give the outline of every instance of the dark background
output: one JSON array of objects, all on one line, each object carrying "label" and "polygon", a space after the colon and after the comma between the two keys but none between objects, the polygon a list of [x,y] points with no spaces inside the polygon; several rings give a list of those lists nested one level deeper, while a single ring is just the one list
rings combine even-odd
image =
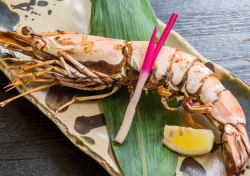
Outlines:
[{"label": "dark background", "polygon": [[[98,165],[95,161],[79,150],[59,131],[57,127],[34,106],[26,100],[22,98],[12,103],[4,108],[0,108],[0,176],[27,175],[59,176],[97,175],[108,175],[102,167]],[[240,60],[243,58],[250,58],[250,0],[222,0],[224,1],[210,0],[203,1],[197,0],[151,0],[153,7],[158,18],[166,22],[169,16],[173,12],[178,12],[180,16],[174,29],[187,39],[200,53],[227,69],[248,83],[250,83],[250,62]],[[9,82],[1,72],[0,77],[0,100],[16,95],[16,91],[4,93],[1,88]]]}]

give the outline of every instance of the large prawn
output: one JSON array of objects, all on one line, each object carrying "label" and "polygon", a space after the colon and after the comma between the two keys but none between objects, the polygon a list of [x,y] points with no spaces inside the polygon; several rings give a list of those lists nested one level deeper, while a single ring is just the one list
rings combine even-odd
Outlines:
[{"label": "large prawn", "polygon": [[[36,87],[25,92],[19,95],[3,101],[0,104],[2,106],[24,95],[56,85],[66,86],[85,91],[103,90],[106,89],[111,91],[104,94],[85,97],[75,97],[70,101],[57,109],[56,114],[65,107],[75,102],[103,98],[111,95],[117,91],[120,86],[127,86],[131,92],[138,76],[148,44],[146,41],[126,41],[81,34],[61,32],[36,34],[28,27],[23,27],[22,33],[12,32],[0,32],[0,46],[6,49],[23,53],[30,57],[24,58],[8,57],[3,59],[13,64],[9,69],[15,69],[17,72],[14,78],[10,84],[5,87],[9,90],[21,86],[27,86],[33,83],[39,83]],[[223,152],[229,176],[240,171],[249,158],[250,152],[250,148],[249,141],[245,126],[246,122],[244,113],[239,103],[229,90],[226,89],[218,79],[213,71],[207,68],[198,58],[173,48],[163,47],[156,61],[152,72],[144,88],[146,91],[157,91],[161,97],[162,102],[164,107],[169,110],[174,110],[168,106],[168,100],[173,97],[182,97],[182,104],[185,116],[190,124],[195,127],[202,127],[192,119],[191,114],[193,112],[200,113],[206,116],[223,134],[222,140],[223,144]]]}]

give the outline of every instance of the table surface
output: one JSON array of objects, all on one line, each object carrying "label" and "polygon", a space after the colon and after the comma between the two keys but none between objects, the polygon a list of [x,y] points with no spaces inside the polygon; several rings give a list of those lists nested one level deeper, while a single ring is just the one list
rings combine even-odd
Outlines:
[{"label": "table surface", "polygon": [[[68,175],[72,176],[85,175],[108,175],[102,167],[97,164],[94,160],[78,150],[59,130],[59,129],[32,104],[23,98],[14,102],[10,105],[0,109],[0,175],[6,176],[19,175],[23,175],[64,176]],[[250,4],[249,0],[243,0],[239,1],[231,0],[208,0],[204,1],[196,0],[151,0],[154,9],[158,18],[166,22],[169,16],[173,12],[178,12],[180,16],[174,29],[187,39],[196,49],[206,57],[212,60],[227,69],[240,78],[249,84],[250,82],[250,63],[240,59],[245,58],[250,58]],[[0,77],[0,99],[2,100],[17,94],[14,90],[5,94],[1,88],[9,82],[1,72]]]}]

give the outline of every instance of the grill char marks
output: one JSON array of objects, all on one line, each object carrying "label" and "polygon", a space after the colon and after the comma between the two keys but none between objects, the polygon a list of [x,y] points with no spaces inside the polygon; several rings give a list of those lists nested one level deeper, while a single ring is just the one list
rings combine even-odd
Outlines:
[{"label": "grill char marks", "polygon": [[193,57],[187,54],[185,54],[181,52],[178,50],[176,50],[176,54],[175,54],[173,59],[171,61],[170,69],[169,69],[171,77],[171,82],[176,86],[180,85],[183,80],[185,77],[186,73],[196,59]]},{"label": "grill char marks", "polygon": [[89,61],[85,62],[82,62],[82,64],[93,70],[95,70],[102,73],[110,75],[110,76],[115,74],[119,73],[122,67],[123,67],[124,61],[123,61],[120,63],[116,65],[114,65],[110,64],[103,60],[102,61],[94,62]]},{"label": "grill char marks", "polygon": [[133,51],[132,47],[129,43],[125,42],[126,43],[122,46],[121,44],[118,49],[118,45],[115,45],[114,48],[116,50],[122,52],[123,58],[120,63],[114,65],[109,63],[105,60],[102,60],[95,62],[90,61],[82,62],[81,63],[92,70],[100,72],[109,76],[118,75],[116,74],[121,74],[122,70],[128,65],[128,61],[131,57]]},{"label": "grill char marks", "polygon": [[210,103],[214,104],[219,98],[221,92],[225,91],[224,86],[220,82],[213,71],[206,67],[199,59],[177,50],[173,57],[170,61],[170,66],[169,66],[167,75],[168,85],[172,85],[170,89],[173,89],[178,94],[184,93],[187,97],[193,97],[201,104],[205,104]]},{"label": "grill char marks", "polygon": [[186,91],[191,94],[195,94],[203,84],[203,80],[213,74],[213,72],[207,68],[200,62],[195,62],[190,68],[187,75],[187,79],[185,87]]}]

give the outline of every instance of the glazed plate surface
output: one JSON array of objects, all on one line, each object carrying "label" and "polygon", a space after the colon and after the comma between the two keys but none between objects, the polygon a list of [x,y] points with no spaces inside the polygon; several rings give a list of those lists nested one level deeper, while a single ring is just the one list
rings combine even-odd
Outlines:
[{"label": "glazed plate surface", "polygon": [[[113,155],[104,119],[101,101],[96,101],[76,103],[65,109],[55,117],[53,115],[54,110],[72,98],[76,92],[75,90],[59,87],[53,87],[48,90],[36,92],[25,97],[30,101],[45,114],[48,118],[52,120],[71,142],[82,151],[86,153],[93,158],[99,163],[112,175],[120,175],[121,173]],[[32,4],[28,1],[13,0],[9,1],[0,2],[0,26],[1,30],[15,30],[19,31],[24,26],[30,26],[36,32],[52,32],[57,30],[66,31],[77,32],[86,34],[90,33],[91,1],[89,0],[41,1],[37,4]],[[250,87],[234,76],[226,70],[206,59],[196,50],[178,33],[172,31],[167,42],[168,46],[174,47],[198,57],[208,66],[215,71],[218,76],[228,89],[232,91],[240,102],[248,117],[250,117],[250,100],[245,98],[246,96],[250,97]],[[176,171],[176,175],[188,174],[190,170],[200,176],[226,175],[220,147],[219,145],[215,145],[211,153],[197,157],[187,157],[179,156]],[[15,71],[7,71],[8,64],[0,59],[0,68],[11,81]],[[209,128],[212,128],[205,119],[200,121]],[[216,143],[219,143],[219,132],[213,129],[217,137]],[[17,88],[20,93],[30,88]],[[164,29],[164,23],[158,20],[160,27]],[[246,170],[245,175],[250,174],[249,170]],[[231,85],[237,84],[238,89]],[[186,125],[184,121],[180,125]],[[204,119],[197,117],[197,120]]]}]

